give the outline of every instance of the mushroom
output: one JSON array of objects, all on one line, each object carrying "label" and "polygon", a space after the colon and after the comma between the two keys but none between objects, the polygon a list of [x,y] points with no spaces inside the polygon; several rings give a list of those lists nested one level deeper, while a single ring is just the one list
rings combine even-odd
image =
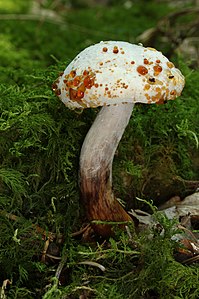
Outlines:
[{"label": "mushroom", "polygon": [[99,221],[124,223],[133,220],[120,204],[113,194],[112,187],[112,163],[116,149],[130,118],[135,103],[158,104],[163,103],[168,100],[173,100],[181,94],[185,81],[183,76],[179,70],[160,52],[152,48],[146,48],[140,45],[136,45],[121,41],[106,41],[91,46],[81,51],[66,68],[63,74],[57,79],[53,85],[53,89],[58,96],[65,105],[72,109],[78,108],[82,109],[103,106],[100,111],[86,136],[81,150],[80,159],[80,169],[79,174],[81,198],[86,211],[87,218],[91,223],[95,232],[104,237],[108,237],[113,234],[111,225],[96,223]]}]

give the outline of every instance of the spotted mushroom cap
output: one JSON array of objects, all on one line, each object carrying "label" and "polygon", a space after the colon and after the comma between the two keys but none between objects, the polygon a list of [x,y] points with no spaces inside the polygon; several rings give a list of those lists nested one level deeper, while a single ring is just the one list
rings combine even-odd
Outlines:
[{"label": "spotted mushroom cap", "polygon": [[67,67],[62,75],[57,79],[53,85],[53,89],[66,106],[70,108],[85,108],[103,106],[130,102],[149,103],[162,103],[166,100],[173,100],[181,94],[185,82],[184,77],[178,69],[160,52],[152,48],[146,48],[140,45],[136,45],[120,41],[109,41],[98,43],[87,48],[78,54],[74,59]]}]

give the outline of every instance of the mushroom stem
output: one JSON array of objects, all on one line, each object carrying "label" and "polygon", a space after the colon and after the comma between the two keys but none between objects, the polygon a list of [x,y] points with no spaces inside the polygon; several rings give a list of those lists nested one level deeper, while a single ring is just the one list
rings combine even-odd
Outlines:
[{"label": "mushroom stem", "polygon": [[[120,104],[115,106],[103,107],[97,116],[88,133],[85,139],[81,150],[80,159],[80,184],[81,198],[85,207],[88,220],[91,221],[95,220],[115,222],[132,221],[132,219],[118,202],[112,191],[112,164],[115,152],[126,127],[129,121],[134,105],[133,103],[128,103],[124,104]],[[93,224],[94,231],[98,234],[104,237],[107,237],[113,234],[111,225],[97,224]]]}]

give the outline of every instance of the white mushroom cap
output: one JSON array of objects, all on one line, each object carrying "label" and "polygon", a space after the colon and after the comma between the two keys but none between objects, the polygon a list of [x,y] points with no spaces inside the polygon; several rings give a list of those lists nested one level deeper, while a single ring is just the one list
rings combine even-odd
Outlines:
[{"label": "white mushroom cap", "polygon": [[185,83],[184,77],[178,69],[160,52],[152,48],[146,48],[142,46],[120,41],[109,41],[98,43],[87,48],[78,54],[75,58],[67,67],[64,72],[53,85],[54,90],[64,104],[70,108],[85,108],[112,105],[130,102],[149,103],[162,103],[167,100],[172,100],[180,95]]}]

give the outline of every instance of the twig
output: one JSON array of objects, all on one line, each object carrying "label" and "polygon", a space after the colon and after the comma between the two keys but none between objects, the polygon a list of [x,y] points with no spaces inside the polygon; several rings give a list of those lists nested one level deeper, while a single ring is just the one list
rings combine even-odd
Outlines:
[{"label": "twig", "polygon": [[[0,20],[12,20],[31,21],[43,21],[57,25],[64,25],[70,28],[70,30],[79,31],[77,32],[95,35],[100,36],[108,36],[113,39],[117,38],[118,36],[111,32],[100,31],[91,29],[88,29],[88,27],[85,27],[77,25],[72,23],[68,23],[60,19],[52,18],[52,17],[32,14],[3,14],[5,15],[0,15]],[[111,33],[111,37],[110,36]]]},{"label": "twig", "polygon": [[185,261],[182,261],[182,264],[190,264],[199,260],[199,255],[186,259]]},{"label": "twig", "polygon": [[52,259],[59,260],[63,259],[62,258],[57,256],[46,253],[46,256]]},{"label": "twig", "polygon": [[[36,232],[37,233],[43,236],[43,238],[47,238],[51,241],[52,241],[57,238],[63,240],[63,234],[60,234],[58,235],[55,233],[48,231],[45,230],[39,226],[35,224],[32,224],[32,227]],[[24,221],[27,220],[23,218],[7,212],[8,211],[0,210],[0,215],[1,215],[13,221]],[[85,227],[76,232],[72,233],[71,232],[71,237],[75,237],[80,235],[84,233],[90,226],[88,223]]]},{"label": "twig", "polygon": [[57,268],[55,275],[55,276],[59,281],[59,278],[61,274],[63,268],[66,262],[67,258],[67,256],[63,256]]},{"label": "twig", "polygon": [[104,266],[96,262],[90,261],[81,261],[83,262],[79,262],[76,264],[84,265],[88,265],[92,266],[97,267],[102,271],[104,272],[106,270]]},{"label": "twig", "polygon": [[199,244],[199,241],[198,240],[192,232],[188,229],[180,224],[178,224],[177,227],[182,230],[183,230],[190,235],[197,244]]},{"label": "twig", "polygon": [[44,250],[42,252],[41,262],[45,263],[46,259],[46,253],[50,243],[49,237],[45,242],[44,246]]},{"label": "twig", "polygon": [[197,7],[190,7],[192,8],[187,8],[176,11],[169,14],[160,21],[160,24],[167,22],[165,21],[170,21],[170,24],[172,24],[171,20],[172,21],[176,21],[176,17],[177,18],[180,16],[186,15],[188,14],[197,13],[195,14],[199,13],[199,8]]},{"label": "twig", "polygon": [[5,288],[6,290],[7,286],[12,284],[12,281],[8,280],[10,279],[5,279],[7,280],[4,280],[1,288],[0,289],[0,299],[6,299]]},{"label": "twig", "polygon": [[49,22],[49,23],[61,25],[66,24],[64,21],[59,18],[54,18],[47,16],[44,17],[44,16],[37,14],[39,15],[33,14],[4,14],[0,15],[0,20],[20,20],[25,21],[42,21],[40,20],[44,18],[45,22]]},{"label": "twig", "polygon": [[128,226],[125,226],[126,231],[130,241],[131,241],[132,243],[133,239],[132,235]]},{"label": "twig", "polygon": [[83,234],[90,226],[90,224],[87,224],[86,226],[78,231],[71,234],[72,238],[73,237]]},{"label": "twig", "polygon": [[104,249],[106,250],[101,250],[97,252],[83,252],[79,251],[78,253],[81,255],[96,255],[96,253],[103,253],[114,252],[121,253],[126,255],[130,255],[135,254],[139,255],[141,254],[140,252],[135,250],[131,251],[128,251],[116,249]]},{"label": "twig", "polygon": [[89,276],[89,278],[96,279],[102,279],[104,280],[116,282],[117,281],[126,280],[126,278],[134,274],[135,272],[133,271],[135,270],[131,271],[124,275],[117,278],[113,278],[104,276],[96,276],[98,275],[93,276]]},{"label": "twig", "polygon": [[[198,20],[195,20],[191,23],[187,24],[177,24],[176,19],[177,21],[179,17],[186,15],[194,14],[196,15],[196,17],[199,12],[199,8],[197,7],[193,7],[189,8],[178,10],[167,15],[160,20],[155,27],[150,28],[145,31],[139,36],[137,37],[137,41],[144,43],[150,44],[150,45],[154,43],[154,42],[158,35],[165,36],[171,41],[172,41],[171,46],[175,47],[176,48],[182,41],[183,40],[189,36],[193,31],[196,32],[198,31]],[[177,31],[174,25],[176,25],[178,29]]]},{"label": "twig", "polygon": [[9,219],[15,221],[17,221],[21,218],[13,214],[11,214],[3,210],[0,210],[0,215],[4,216]]}]

